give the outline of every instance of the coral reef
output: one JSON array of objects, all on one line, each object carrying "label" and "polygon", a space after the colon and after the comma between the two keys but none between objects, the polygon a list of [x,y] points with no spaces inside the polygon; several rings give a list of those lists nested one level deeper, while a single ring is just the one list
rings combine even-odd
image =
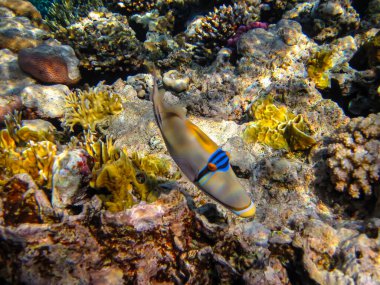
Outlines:
[{"label": "coral reef", "polygon": [[348,0],[323,0],[321,1],[308,1],[311,3],[300,3],[293,9],[286,12],[283,18],[295,20],[301,23],[306,34],[310,36],[317,41],[322,42],[335,39],[339,36],[344,36],[359,28],[360,24],[360,20],[359,15]]},{"label": "coral reef", "polygon": [[54,32],[54,37],[63,43],[69,45],[74,48],[76,54],[80,60],[80,66],[88,70],[103,71],[119,71],[124,70],[131,71],[139,68],[142,63],[142,45],[135,36],[135,32],[130,28],[127,17],[115,13],[105,12],[91,12],[85,17],[81,18],[74,23],[64,28],[59,29]]},{"label": "coral reef", "polygon": [[78,124],[82,126],[82,128],[86,130],[88,129],[94,131],[98,123],[109,115],[113,115],[121,112],[123,108],[119,95],[115,93],[111,93],[101,90],[97,87],[86,91],[77,90],[76,92],[71,92],[69,95],[65,97],[65,115],[63,125],[70,128],[71,132],[74,130],[74,126]]},{"label": "coral reef", "polygon": [[304,150],[309,148],[317,142],[310,136],[310,127],[301,114],[297,116],[287,110],[286,106],[276,107],[269,98],[265,100],[258,100],[252,104],[251,109],[254,119],[254,121],[248,124],[243,135],[244,139],[248,142],[259,142],[277,149]]},{"label": "coral reef", "polygon": [[211,12],[207,15],[194,20],[193,22],[189,24],[185,33],[186,34],[187,42],[192,45],[191,52],[193,53],[196,60],[204,63],[214,59],[218,51],[226,45],[228,41],[236,32],[239,26],[241,26],[257,20],[257,11],[251,7],[247,7],[246,3],[235,4],[232,6],[222,6]]},{"label": "coral reef", "polygon": [[111,10],[115,9],[125,14],[131,15],[132,14],[136,14],[144,12],[150,11],[157,7],[157,0],[123,0],[119,1],[115,0],[109,0],[111,1],[107,1],[107,4]]},{"label": "coral reef", "polygon": [[78,67],[79,61],[76,57],[73,49],[69,46],[65,45],[59,46],[60,45],[55,46],[44,44],[33,48],[27,48],[20,51],[18,55],[18,64],[23,71],[29,74],[34,78],[45,83],[50,83],[71,85],[76,83],[81,79]]},{"label": "coral reef", "polygon": [[328,147],[328,155],[329,153],[328,163],[331,173],[331,179],[334,184],[337,191],[346,192],[352,197],[357,198],[364,194],[366,196],[372,195],[378,191],[380,175],[380,114],[372,114],[365,118],[360,118],[352,119],[348,125],[340,130]]},{"label": "coral reef", "polygon": [[[39,22],[32,20],[35,9],[19,0],[0,0],[0,45],[5,48],[0,50],[0,123],[7,128],[0,130],[0,283],[11,284],[328,284],[380,284],[379,267],[380,190],[379,185],[379,109],[379,1],[341,0],[237,0],[227,1],[173,0],[59,0],[52,5],[44,0],[39,0],[39,5],[51,8],[47,21],[51,28],[51,35],[45,32]],[[154,73],[166,104],[186,108],[189,119],[230,155],[230,162],[239,182],[256,204],[256,218],[242,220],[198,190],[178,170],[159,133],[149,96],[152,91],[153,77],[149,72]],[[65,49],[52,36],[71,46],[80,62],[82,80],[71,94],[67,85],[39,85],[18,67],[17,55],[23,47],[51,50]],[[32,70],[44,73],[49,70],[34,65]],[[4,117],[17,108],[23,113]]]}]

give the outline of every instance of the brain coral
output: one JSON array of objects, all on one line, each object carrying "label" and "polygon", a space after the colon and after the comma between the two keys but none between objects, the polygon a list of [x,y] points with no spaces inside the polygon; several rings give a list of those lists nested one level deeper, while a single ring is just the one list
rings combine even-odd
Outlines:
[{"label": "brain coral", "polygon": [[348,191],[349,195],[355,198],[359,198],[362,193],[368,196],[375,192],[376,187],[379,188],[380,172],[380,113],[376,114],[372,114],[365,118],[354,118],[346,127],[342,128],[328,147],[328,151],[329,157],[327,162],[330,169],[332,182],[335,184],[335,189],[341,192]]},{"label": "brain coral", "polygon": [[130,28],[127,17],[115,13],[105,12],[90,12],[87,17],[81,18],[76,23],[64,28],[59,29],[54,33],[54,37],[60,41],[73,47],[77,56],[80,60],[80,65],[87,70],[108,71],[116,71],[137,69],[142,63],[142,58],[141,53],[142,49],[142,45],[135,36],[135,32]]}]

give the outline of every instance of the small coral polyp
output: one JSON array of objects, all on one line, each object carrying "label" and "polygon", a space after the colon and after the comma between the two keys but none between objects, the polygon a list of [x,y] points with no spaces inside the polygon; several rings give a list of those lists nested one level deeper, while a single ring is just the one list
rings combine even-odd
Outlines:
[{"label": "small coral polyp", "polygon": [[243,134],[243,138],[249,143],[258,142],[269,146],[275,149],[300,150],[305,150],[311,147],[316,142],[310,135],[311,131],[309,125],[304,119],[302,115],[295,115],[287,110],[285,106],[278,107],[273,104],[271,99],[266,99],[264,100],[259,100],[252,104],[251,109],[255,121],[249,123]]},{"label": "small coral polyp", "polygon": [[75,125],[79,124],[86,130],[95,131],[96,125],[108,116],[120,113],[123,109],[120,97],[114,93],[110,93],[106,91],[94,88],[87,91],[83,91],[79,90],[71,93],[66,97],[64,125],[68,127],[73,131]]}]

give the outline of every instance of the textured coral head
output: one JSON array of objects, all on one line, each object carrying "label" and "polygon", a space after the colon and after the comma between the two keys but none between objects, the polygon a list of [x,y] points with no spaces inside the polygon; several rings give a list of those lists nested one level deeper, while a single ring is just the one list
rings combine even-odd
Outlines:
[{"label": "textured coral head", "polygon": [[29,74],[34,78],[45,83],[52,83],[70,85],[77,83],[80,79],[80,77],[74,79],[70,79],[67,64],[63,57],[41,53],[32,49],[24,49],[19,52],[18,58],[18,62],[21,69],[25,72]]}]

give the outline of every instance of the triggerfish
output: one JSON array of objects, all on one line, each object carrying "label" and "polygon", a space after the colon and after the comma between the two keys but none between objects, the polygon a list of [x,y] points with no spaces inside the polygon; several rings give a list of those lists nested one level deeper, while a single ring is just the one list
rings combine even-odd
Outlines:
[{"label": "triggerfish", "polygon": [[224,151],[200,129],[185,117],[185,113],[181,108],[168,106],[163,99],[163,95],[159,93],[156,78],[154,78],[154,88],[150,98],[153,103],[155,117],[160,130],[168,150],[173,159],[181,170],[190,181],[212,198],[239,216],[247,218],[255,215],[256,208],[254,203],[250,198],[238,180],[230,165],[229,158],[229,153]]}]

